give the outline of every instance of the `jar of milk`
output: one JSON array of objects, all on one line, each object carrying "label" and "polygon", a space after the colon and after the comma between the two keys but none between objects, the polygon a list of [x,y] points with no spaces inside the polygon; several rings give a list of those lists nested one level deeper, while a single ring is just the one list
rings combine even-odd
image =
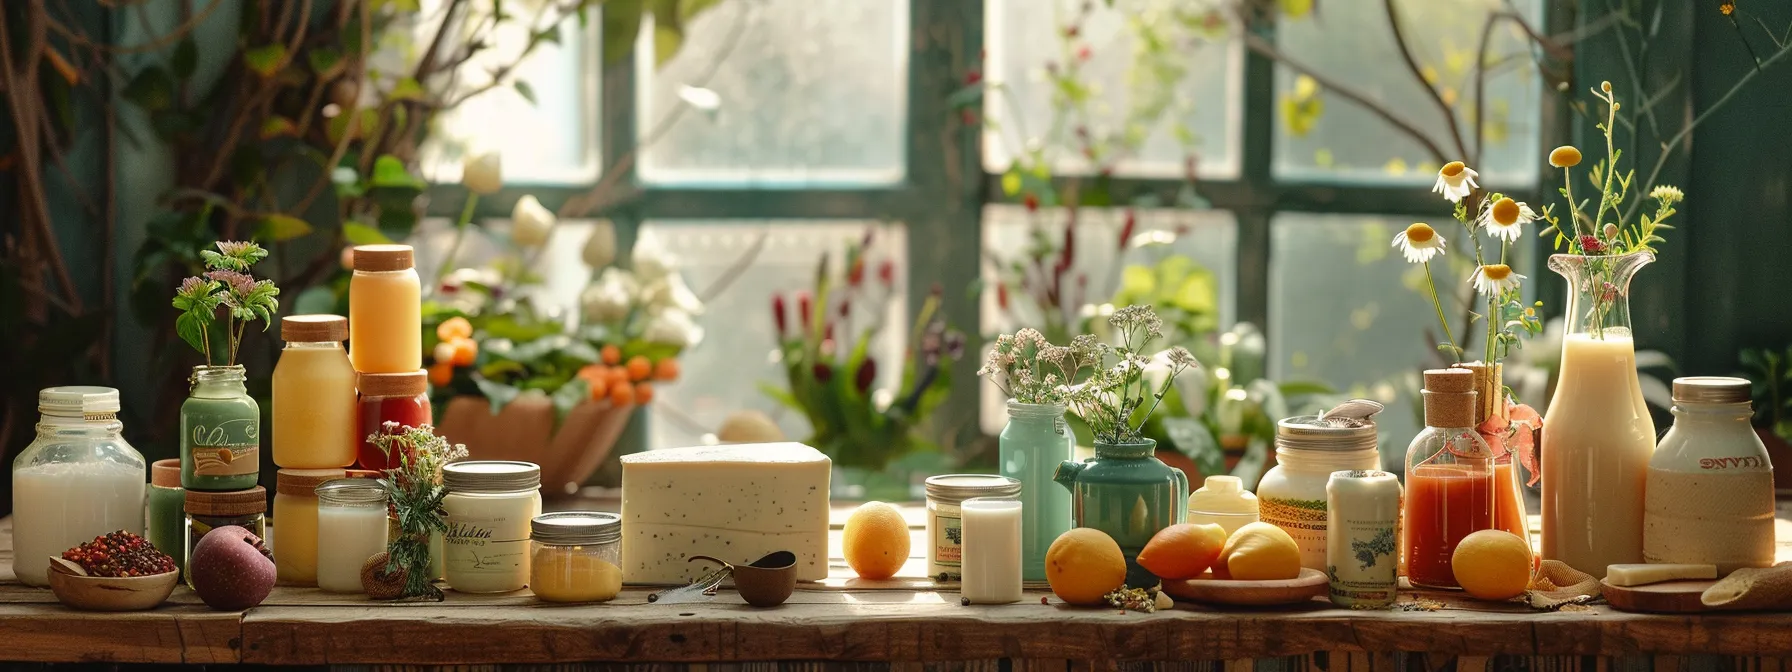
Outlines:
[{"label": "jar of milk", "polygon": [[39,398],[40,417],[36,437],[13,462],[13,544],[14,570],[21,581],[32,586],[46,586],[50,557],[105,534],[122,530],[141,536],[145,523],[146,464],[143,456],[122,438],[122,423],[116,418],[120,407],[118,390],[102,387],[71,386],[42,389]]},{"label": "jar of milk", "polygon": [[1673,380],[1674,424],[1662,438],[1650,461],[1644,493],[1644,559],[1646,563],[1714,564],[1721,576],[1741,567],[1766,567],[1773,564],[1775,555],[1775,500],[1772,467],[1763,442],[1751,427],[1750,382],[1744,379],[1719,377],[1690,377]]}]

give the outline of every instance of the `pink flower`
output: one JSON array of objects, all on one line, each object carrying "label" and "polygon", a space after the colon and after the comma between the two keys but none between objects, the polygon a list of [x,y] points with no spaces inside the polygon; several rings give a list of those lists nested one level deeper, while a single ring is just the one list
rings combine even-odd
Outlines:
[{"label": "pink flower", "polygon": [[1579,237],[1579,244],[1583,251],[1588,254],[1597,254],[1605,251],[1605,245],[1599,241],[1599,239],[1591,235],[1583,235]]}]

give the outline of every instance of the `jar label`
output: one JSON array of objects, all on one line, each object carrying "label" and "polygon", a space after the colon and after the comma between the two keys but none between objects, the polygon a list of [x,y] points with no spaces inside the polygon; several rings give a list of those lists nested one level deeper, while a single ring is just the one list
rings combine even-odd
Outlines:
[{"label": "jar label", "polygon": [[1332,602],[1343,606],[1384,606],[1394,601],[1397,584],[1398,562],[1396,555],[1398,541],[1395,520],[1354,519],[1338,521],[1341,528],[1331,535],[1339,547],[1328,550],[1327,571]]},{"label": "jar label", "polygon": [[1325,567],[1326,556],[1327,504],[1324,499],[1311,500],[1293,499],[1259,496],[1259,519],[1263,522],[1272,524],[1284,530],[1293,538],[1300,550],[1302,567],[1317,569]]},{"label": "jar label", "polygon": [[937,513],[934,516],[934,545],[933,564],[941,567],[960,568],[962,559],[962,519],[957,516],[942,515]]},{"label": "jar label", "polygon": [[239,476],[259,473],[259,419],[236,419],[225,421],[214,427],[196,424],[192,427],[189,445],[193,460],[193,473],[198,476]]},{"label": "jar label", "polygon": [[516,520],[502,516],[480,516],[451,515],[444,538],[446,561],[458,572],[502,574],[511,574],[523,568],[529,550],[528,517],[521,518],[520,530]]}]

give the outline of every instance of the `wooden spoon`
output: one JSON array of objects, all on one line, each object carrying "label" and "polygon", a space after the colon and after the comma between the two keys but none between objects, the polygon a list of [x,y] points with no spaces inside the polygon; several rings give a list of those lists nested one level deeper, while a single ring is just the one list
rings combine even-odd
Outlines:
[{"label": "wooden spoon", "polygon": [[83,577],[87,577],[91,575],[79,564],[57,556],[51,556],[51,561],[50,570],[68,575]]}]

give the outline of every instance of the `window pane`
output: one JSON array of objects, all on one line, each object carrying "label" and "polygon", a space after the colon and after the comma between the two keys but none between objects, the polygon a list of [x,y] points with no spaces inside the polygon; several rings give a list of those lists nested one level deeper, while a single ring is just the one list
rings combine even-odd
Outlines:
[{"label": "window pane", "polygon": [[[736,0],[702,13],[686,25],[683,45],[673,58],[655,69],[651,28],[644,28],[637,51],[639,99],[636,126],[644,151],[639,174],[650,183],[786,186],[898,182],[904,176],[909,36],[907,1],[886,0],[769,0],[750,2]],[[707,112],[691,101],[704,101],[688,87],[712,90],[719,103]],[[653,139],[657,126],[676,116],[661,138]]]},{"label": "window pane", "polygon": [[[678,255],[688,284],[707,301],[699,322],[707,334],[702,344],[682,355],[682,379],[662,389],[653,406],[652,447],[698,445],[736,410],[755,409],[768,413],[792,440],[805,440],[810,430],[805,418],[776,404],[759,389],[762,383],[784,389],[787,380],[776,356],[776,328],[771,312],[772,296],[813,290],[816,264],[824,252],[838,265],[849,243],[861,240],[868,230],[876,229],[867,268],[875,268],[884,259],[892,260],[896,271],[894,289],[885,293],[869,281],[870,294],[852,309],[851,330],[862,331],[878,318],[886,325],[903,325],[906,312],[906,238],[903,228],[871,222],[657,221],[644,225],[642,236],[653,236]],[[901,362],[906,330],[885,327],[872,347],[879,360]],[[706,296],[762,235],[769,236],[755,260],[719,294]],[[879,387],[895,386],[900,367],[890,366],[880,372]]]},{"label": "window pane", "polygon": [[[439,129],[424,148],[423,163],[433,181],[451,183],[460,180],[460,160],[465,151],[500,151],[506,182],[512,184],[584,184],[595,180],[599,172],[599,74],[595,66],[599,61],[599,18],[594,10],[587,28],[581,29],[573,19],[561,24],[559,45],[547,40],[519,64],[508,83],[472,97],[441,116]],[[529,42],[525,16],[503,23],[494,44],[457,69],[458,89],[469,92],[490,83],[490,70],[510,64]],[[426,46],[440,22],[440,0],[428,2],[412,38]],[[469,20],[480,20],[489,9],[490,3],[469,3]],[[522,93],[524,89],[535,97],[533,104]]]},{"label": "window pane", "polygon": [[[1356,179],[1422,184],[1431,182],[1439,163],[1421,145],[1362,107],[1322,88],[1313,93],[1312,82],[1285,67],[1276,68],[1275,172],[1278,177]],[[1277,43],[1291,58],[1369,97],[1422,129],[1452,161],[1460,157],[1442,114],[1401,57],[1381,3],[1339,3],[1302,17],[1283,20],[1277,26]],[[1542,162],[1539,146],[1542,86],[1521,28],[1508,21],[1496,25],[1487,53],[1486,116],[1483,127],[1486,150],[1475,169],[1484,175],[1483,183],[1524,186],[1536,182]],[[1471,152],[1474,146],[1476,60],[1480,34],[1490,10],[1505,9],[1497,4],[1470,0],[1398,0],[1403,32],[1425,74],[1453,109]],[[1534,26],[1541,16],[1541,0],[1515,0]]]},{"label": "window pane", "polygon": [[[1122,137],[1135,115],[1144,122],[1139,152],[1115,165],[1115,174],[1140,177],[1182,177],[1186,158],[1191,151],[1199,158],[1199,176],[1225,179],[1239,173],[1241,54],[1235,43],[1209,41],[1199,30],[1183,22],[1188,5],[1170,0],[1120,0],[1109,3],[1090,3],[1083,0],[988,0],[986,6],[986,76],[991,86],[985,98],[984,164],[989,172],[1004,172],[1017,154],[1038,141],[1052,154],[1056,172],[1088,175],[1094,171],[1082,154],[1075,128],[1083,124],[1095,138]],[[1046,69],[1081,60],[1077,52],[1086,46],[1089,53],[1077,79],[1089,87],[1086,120],[1054,119],[1054,92],[1060,90],[1047,79]],[[1065,26],[1073,25],[1085,4],[1091,8],[1073,38],[1066,40]],[[1142,33],[1162,42],[1161,50],[1140,50]],[[1191,135],[1192,147],[1178,140]]]},{"label": "window pane", "polygon": [[[1135,210],[1134,246],[1122,254],[1117,246],[1127,210],[1119,208],[1085,208],[1078,210],[1073,261],[1062,282],[1066,290],[1066,306],[1111,302],[1122,287],[1122,268],[1129,264],[1166,273],[1173,267],[1163,261],[1179,255],[1195,262],[1177,276],[1196,280],[1190,286],[1198,295],[1202,277],[1210,280],[1219,329],[1229,328],[1235,319],[1237,226],[1231,213],[1217,210],[1145,209]],[[1014,273],[1004,270],[1017,261],[1030,266],[1028,250],[1039,240],[1049,241],[1053,250],[1061,250],[1067,212],[1060,208],[1042,208],[1032,214],[1019,205],[988,205],[983,210],[983,244],[987,260],[982,269],[983,283],[992,289],[981,294],[982,333],[1010,333],[1022,327],[1042,328],[1047,323],[1042,307],[1030,289],[1043,274],[1029,274],[1026,287],[1013,283]],[[978,380],[982,400],[981,425],[987,433],[998,433],[1006,419],[1002,396],[993,384]],[[993,289],[1001,278],[1009,278],[1006,310],[999,303],[999,292]],[[1081,333],[1082,316],[1073,316],[1069,333]],[[1052,255],[1042,263],[1048,271],[1060,258]],[[1158,301],[1158,308],[1170,319],[1175,315]],[[1087,277],[1087,289],[1074,289],[1082,286],[1080,278]],[[1140,273],[1140,277],[1156,278],[1156,274]],[[1049,334],[1057,341],[1065,337]]]}]

